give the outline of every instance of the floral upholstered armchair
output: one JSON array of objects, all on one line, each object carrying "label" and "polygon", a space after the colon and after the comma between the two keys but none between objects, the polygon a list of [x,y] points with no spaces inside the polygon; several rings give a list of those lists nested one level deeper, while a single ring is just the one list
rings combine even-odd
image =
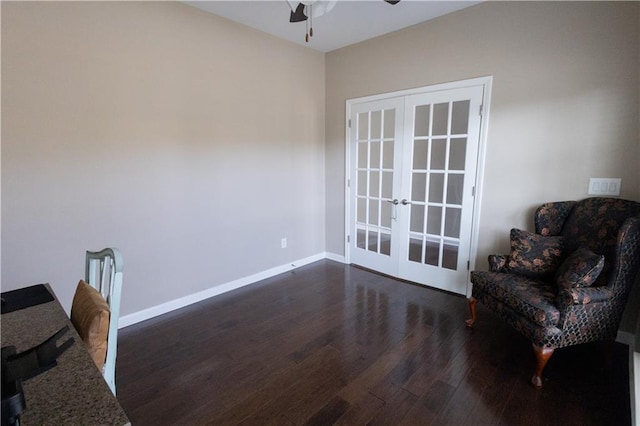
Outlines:
[{"label": "floral upholstered armchair", "polygon": [[471,317],[465,324],[472,329],[476,320],[476,305],[478,301],[502,318],[532,342],[536,363],[531,382],[537,389],[542,387],[542,372],[555,349],[593,341],[614,340],[631,288],[640,269],[640,202],[609,198],[590,198],[579,201],[552,202],[542,205],[535,212],[535,233],[511,229],[511,254],[489,256],[489,271],[471,271],[472,295],[469,301]]}]

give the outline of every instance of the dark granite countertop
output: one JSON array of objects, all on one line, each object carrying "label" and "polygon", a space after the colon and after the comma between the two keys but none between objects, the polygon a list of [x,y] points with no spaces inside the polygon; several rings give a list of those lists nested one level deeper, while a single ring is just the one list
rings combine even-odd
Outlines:
[{"label": "dark granite countertop", "polygon": [[[82,340],[78,335],[63,309],[57,300],[8,313],[0,315],[1,341],[3,346],[14,345],[19,353],[42,342],[66,325],[70,328],[59,342],[63,342],[70,337],[74,337],[75,343],[59,357],[57,366],[37,376],[22,382],[27,406],[21,417],[21,425],[52,425],[71,424],[94,425],[130,425],[129,420],[93,362]],[[47,284],[49,291],[53,292]]]}]

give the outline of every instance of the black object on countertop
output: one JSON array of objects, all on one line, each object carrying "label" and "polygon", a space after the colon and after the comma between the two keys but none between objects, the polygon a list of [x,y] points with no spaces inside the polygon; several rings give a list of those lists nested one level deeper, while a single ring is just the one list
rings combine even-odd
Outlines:
[{"label": "black object on countertop", "polygon": [[20,353],[16,353],[16,348],[12,346],[1,347],[1,354],[2,397],[1,414],[2,426],[12,426],[20,424],[20,417],[26,406],[22,385],[22,381],[33,377],[56,366],[58,357],[74,343],[74,339],[70,338],[58,346],[57,342],[70,328],[65,326],[45,341]]},{"label": "black object on countertop", "polygon": [[32,286],[1,293],[2,300],[1,305],[1,313],[3,314],[45,303],[53,301],[54,297],[48,290],[44,284],[38,284]]},{"label": "black object on countertop", "polygon": [[19,425],[20,417],[26,406],[21,380],[9,380],[7,376],[7,369],[6,362],[8,358],[16,353],[16,349],[13,345],[1,348],[2,368],[2,389],[1,416],[2,426],[8,426]]}]

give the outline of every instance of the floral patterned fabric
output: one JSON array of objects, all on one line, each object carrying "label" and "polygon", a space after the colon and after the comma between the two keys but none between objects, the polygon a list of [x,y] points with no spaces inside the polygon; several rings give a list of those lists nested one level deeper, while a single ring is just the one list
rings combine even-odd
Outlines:
[{"label": "floral patterned fabric", "polygon": [[488,309],[499,316],[533,343],[542,346],[544,342],[560,342],[562,335],[562,331],[559,325],[555,325],[541,326],[531,321],[519,312],[515,311],[500,300],[484,292],[481,286],[483,281],[492,279],[488,272],[480,271],[473,271],[471,274],[471,279],[473,283],[473,296]]},{"label": "floral patterned fabric", "polygon": [[626,200],[606,198],[589,198],[578,203],[568,217],[562,229],[561,235],[565,237],[566,247],[571,252],[580,247],[585,247],[598,254],[604,255],[608,266],[615,255],[615,251],[618,244],[618,230],[626,218],[640,216],[640,203]]},{"label": "floral patterned fabric", "polygon": [[592,288],[576,288],[560,289],[556,300],[556,304],[560,309],[565,308],[571,305],[585,305],[591,303],[605,302],[613,297],[612,291],[607,287],[596,287]]},{"label": "floral patterned fabric", "polygon": [[511,273],[510,256],[502,255],[489,256],[490,271],[471,271],[472,296],[503,319],[539,347],[558,348],[593,341],[614,339],[631,288],[640,269],[640,203],[632,201],[609,198],[590,198],[576,202],[556,202],[546,204],[537,209],[534,219],[537,233],[543,236],[563,236],[565,252],[569,253],[583,247],[598,255],[604,255],[604,268],[591,287],[559,288],[555,283],[554,277],[533,278]]},{"label": "floral patterned fabric", "polygon": [[561,235],[560,234],[564,223],[567,217],[572,210],[576,203],[575,201],[565,201],[561,202],[553,202],[544,204],[537,209],[535,213],[534,220],[536,233],[545,236]]},{"label": "floral patterned fabric", "polygon": [[588,287],[595,283],[595,281],[601,272],[604,266],[604,256],[595,254],[590,250],[586,248],[580,248],[575,251],[561,264],[556,273],[556,282],[560,288]]},{"label": "floral patterned fabric", "polygon": [[515,312],[533,323],[543,326],[555,325],[559,323],[560,315],[555,303],[557,288],[554,283],[535,279],[520,275],[481,271],[473,271],[472,282],[482,282],[481,286],[486,294],[498,300]]},{"label": "floral patterned fabric", "polygon": [[517,229],[512,229],[510,233],[511,254],[508,264],[509,271],[518,274],[534,278],[542,278],[550,276],[554,274],[562,261],[563,249],[563,237],[559,236],[544,236]]},{"label": "floral patterned fabric", "polygon": [[489,255],[488,259],[489,265],[489,270],[493,272],[506,272],[508,269],[508,264],[510,256],[508,255]]}]

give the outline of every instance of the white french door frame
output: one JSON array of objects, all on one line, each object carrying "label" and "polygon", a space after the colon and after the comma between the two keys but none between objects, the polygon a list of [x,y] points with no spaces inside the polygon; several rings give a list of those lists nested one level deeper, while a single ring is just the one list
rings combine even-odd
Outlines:
[{"label": "white french door frame", "polygon": [[345,192],[345,214],[344,218],[345,230],[344,240],[345,254],[345,260],[347,264],[351,263],[350,244],[348,239],[350,231],[351,209],[351,199],[352,193],[355,189],[349,185],[351,170],[350,127],[349,123],[353,106],[358,104],[387,99],[454,89],[482,86],[483,90],[482,109],[478,150],[476,174],[474,179],[475,193],[473,200],[472,224],[469,259],[469,267],[467,273],[467,287],[466,294],[468,298],[471,294],[471,284],[469,280],[469,272],[475,269],[475,261],[477,254],[479,228],[483,189],[484,173],[489,119],[492,82],[492,76],[475,78],[433,85],[417,88],[351,99],[346,100],[345,133],[345,180],[344,184]]}]

